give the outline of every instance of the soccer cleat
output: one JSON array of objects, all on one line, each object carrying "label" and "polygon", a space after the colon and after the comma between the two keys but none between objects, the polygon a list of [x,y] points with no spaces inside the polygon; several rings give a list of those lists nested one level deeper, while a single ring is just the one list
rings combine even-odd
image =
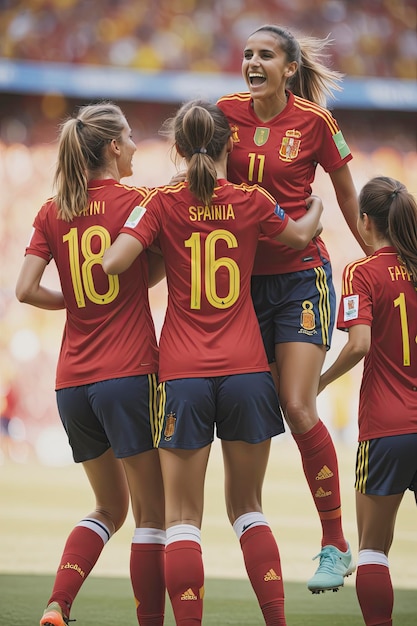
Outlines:
[{"label": "soccer cleat", "polygon": [[68,626],[70,621],[77,621],[75,620],[71,620],[67,617],[62,614],[62,610],[60,606],[57,602],[51,602],[45,610],[43,615],[40,621],[40,626]]},{"label": "soccer cleat", "polygon": [[344,577],[351,575],[355,571],[356,567],[354,563],[349,544],[346,552],[342,552],[335,547],[330,545],[324,546],[319,554],[315,556],[313,560],[320,558],[320,563],[313,577],[308,581],[307,586],[310,591],[314,594],[318,594],[327,590],[331,590],[335,592],[344,585]]}]

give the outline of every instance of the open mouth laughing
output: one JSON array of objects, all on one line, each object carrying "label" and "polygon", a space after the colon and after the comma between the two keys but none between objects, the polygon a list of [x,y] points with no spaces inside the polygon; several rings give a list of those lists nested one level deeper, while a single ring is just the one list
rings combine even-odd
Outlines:
[{"label": "open mouth laughing", "polygon": [[248,72],[248,77],[250,85],[255,87],[258,86],[262,85],[266,80],[266,76],[264,74],[257,72]]}]

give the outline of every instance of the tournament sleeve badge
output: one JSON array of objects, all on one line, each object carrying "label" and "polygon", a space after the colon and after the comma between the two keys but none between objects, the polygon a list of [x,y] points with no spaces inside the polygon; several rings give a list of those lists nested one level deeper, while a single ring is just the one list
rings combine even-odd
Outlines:
[{"label": "tournament sleeve badge", "polygon": [[340,157],[343,158],[350,154],[350,150],[345,140],[341,131],[340,131],[333,135],[333,140],[339,152]]},{"label": "tournament sleeve badge", "polygon": [[125,227],[130,228],[135,228],[146,212],[146,208],[141,206],[136,206],[132,211],[124,225]]},{"label": "tournament sleeve badge", "polygon": [[282,209],[278,203],[275,205],[274,212],[275,214],[279,219],[284,220],[285,216],[285,212],[284,209]]},{"label": "tournament sleeve badge", "polygon": [[357,319],[359,314],[359,295],[350,295],[343,298],[344,317],[344,321],[348,321],[353,319]]}]

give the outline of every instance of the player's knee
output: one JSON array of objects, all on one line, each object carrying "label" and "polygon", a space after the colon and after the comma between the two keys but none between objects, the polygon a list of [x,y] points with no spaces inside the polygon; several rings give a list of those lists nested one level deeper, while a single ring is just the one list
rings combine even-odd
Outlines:
[{"label": "player's knee", "polygon": [[115,507],[100,507],[96,509],[96,517],[102,521],[110,531],[112,535],[119,530],[122,526],[127,516],[128,510],[128,506],[119,505]]},{"label": "player's knee", "polygon": [[300,433],[309,431],[314,426],[318,419],[315,409],[301,400],[294,399],[287,401],[283,408],[285,418],[291,430],[291,431]]}]

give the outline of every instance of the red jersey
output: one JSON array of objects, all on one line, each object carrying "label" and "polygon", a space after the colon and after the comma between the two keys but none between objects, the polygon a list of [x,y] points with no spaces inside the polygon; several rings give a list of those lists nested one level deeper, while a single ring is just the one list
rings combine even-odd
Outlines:
[{"label": "red jersey", "polygon": [[107,276],[102,269],[102,254],[115,238],[133,208],[141,203],[148,190],[128,187],[111,180],[98,180],[89,182],[89,205],[85,213],[69,222],[57,218],[57,208],[52,199],[43,205],[34,221],[34,231],[25,254],[37,255],[49,262],[53,258],[57,266],[66,307],[66,320],[57,368],[56,389],[87,384],[103,380],[157,372],[158,353],[155,332],[148,299],[148,267],[146,255],[141,255],[127,271],[119,276]]},{"label": "red jersey", "polygon": [[211,206],[202,206],[190,192],[187,183],[158,188],[150,192],[139,210],[135,210],[121,231],[133,235],[147,248],[157,237],[165,260],[168,290],[168,305],[160,339],[160,358],[159,379],[163,381],[180,378],[209,377],[269,370],[259,327],[250,295],[250,281],[256,248],[260,232],[274,238],[287,226],[288,218],[268,193],[257,186],[235,185],[219,179]]},{"label": "red jersey", "polygon": [[[228,180],[238,183],[258,184],[267,189],[289,216],[296,220],[306,212],[305,199],[311,195],[316,166],[320,164],[326,172],[332,172],[351,160],[351,153],[335,120],[330,112],[316,104],[287,92],[288,101],[284,110],[268,122],[262,122],[255,114],[250,93],[237,93],[222,97],[217,103],[230,122],[235,146],[228,158]],[[323,242],[318,236],[303,250],[295,250],[274,241],[261,237],[256,256],[253,273],[259,275],[283,274],[320,266],[330,257]]]},{"label": "red jersey", "polygon": [[338,317],[338,328],[347,329],[357,324],[366,324],[372,327],[372,338],[370,350],[365,357],[359,404],[359,441],[383,437],[417,432],[417,294],[408,272],[398,259],[398,254],[394,247],[386,247],[379,250],[373,255],[347,265],[343,275],[342,297]]}]

